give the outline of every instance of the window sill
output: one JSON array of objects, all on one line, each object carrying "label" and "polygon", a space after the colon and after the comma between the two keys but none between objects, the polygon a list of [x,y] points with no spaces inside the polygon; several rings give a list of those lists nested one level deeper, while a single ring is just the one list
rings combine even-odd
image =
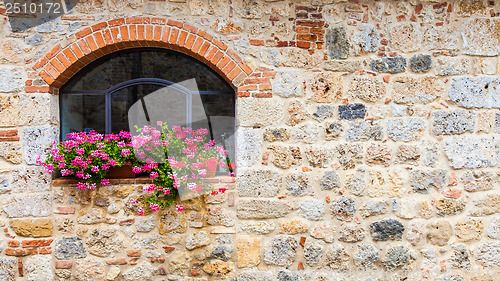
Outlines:
[{"label": "window sill", "polygon": [[[127,184],[152,184],[152,179],[145,177],[139,177],[137,178],[127,178],[113,179],[109,179],[110,185]],[[205,178],[203,182],[210,183],[235,183],[235,177],[223,176],[217,176],[212,178]],[[71,178],[66,178],[60,177],[52,180],[52,185],[68,185],[72,184],[76,185],[79,180]]]}]

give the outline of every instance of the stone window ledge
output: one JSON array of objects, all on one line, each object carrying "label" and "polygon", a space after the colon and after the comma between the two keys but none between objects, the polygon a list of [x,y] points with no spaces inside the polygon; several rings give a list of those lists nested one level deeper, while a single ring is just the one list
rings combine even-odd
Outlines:
[{"label": "stone window ledge", "polygon": [[[148,184],[152,183],[152,179],[145,177],[139,177],[137,178],[127,178],[113,179],[109,179],[110,184]],[[235,177],[223,176],[217,176],[213,178],[205,178],[203,182],[210,183],[235,183]],[[52,185],[62,185],[77,184],[78,180],[71,178],[64,178],[60,177],[52,180]]]}]

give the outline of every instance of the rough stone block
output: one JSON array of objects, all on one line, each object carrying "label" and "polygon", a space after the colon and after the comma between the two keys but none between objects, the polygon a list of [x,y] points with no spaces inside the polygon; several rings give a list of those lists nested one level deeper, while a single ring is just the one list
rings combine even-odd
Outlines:
[{"label": "rough stone block", "polygon": [[417,77],[402,76],[396,77],[393,81],[393,90],[392,97],[395,103],[401,103],[408,104],[421,103],[428,103],[432,101],[441,96],[444,92],[445,87],[443,82],[437,78],[431,76]]},{"label": "rough stone block", "polygon": [[257,266],[260,262],[260,256],[259,258],[261,246],[260,240],[256,238],[246,237],[242,237],[238,239],[237,246],[237,260],[238,268],[249,267]]},{"label": "rough stone block", "polygon": [[411,52],[419,50],[421,45],[422,39],[422,33],[420,29],[420,25],[416,23],[398,23],[393,26],[390,31],[391,37],[391,42],[394,49],[399,50],[405,52]]},{"label": "rough stone block", "polygon": [[341,26],[340,27],[336,27],[328,29],[326,35],[326,43],[331,59],[344,59],[348,58],[350,46],[346,32],[345,27]]},{"label": "rough stone block", "polygon": [[463,48],[465,54],[483,56],[497,56],[500,52],[500,20],[497,18],[474,18],[470,19],[467,19],[462,26]]},{"label": "rough stone block", "polygon": [[323,68],[326,70],[337,72],[347,72],[352,73],[361,70],[363,67],[363,62],[360,60],[329,60],[324,63]]},{"label": "rough stone block", "polygon": [[434,70],[436,75],[440,75],[444,76],[451,75],[463,75],[469,73],[472,65],[471,60],[467,58],[455,58],[451,57],[449,58],[438,58]]},{"label": "rough stone block", "polygon": [[341,197],[334,199],[330,204],[330,210],[333,216],[338,219],[342,221],[351,221],[353,218],[354,214],[356,211],[355,201],[352,198]]},{"label": "rough stone block", "polygon": [[237,204],[237,214],[238,218],[243,219],[260,219],[277,218],[284,217],[290,211],[290,207],[284,202],[279,200],[271,199],[240,199]]},{"label": "rough stone block", "polygon": [[278,96],[285,97],[299,97],[304,95],[304,91],[303,82],[301,79],[302,75],[301,70],[291,69],[287,69],[285,70],[281,70],[277,71],[276,76],[272,84],[273,94],[277,94]]},{"label": "rough stone block", "polygon": [[50,191],[51,175],[45,171],[42,167],[17,167],[12,170],[12,178],[13,176],[12,186],[15,192],[35,192]]},{"label": "rough stone block", "polygon": [[329,103],[340,100],[342,96],[343,86],[343,78],[338,74],[330,72],[321,72],[314,75],[310,80],[308,84],[309,88],[313,95],[312,99],[317,102],[322,103]]},{"label": "rough stone block", "polygon": [[18,235],[22,236],[27,237],[31,236],[36,238],[39,237],[48,237],[52,235],[52,231],[53,227],[52,220],[48,218],[34,218],[32,219],[12,219],[10,222],[10,226],[14,231]]},{"label": "rough stone block", "polygon": [[260,127],[271,126],[276,124],[280,124],[283,119],[284,113],[283,103],[281,100],[272,98],[244,98],[242,99],[237,99],[236,105],[237,111],[236,109],[237,114],[236,118],[238,127]]},{"label": "rough stone block", "polygon": [[433,112],[432,126],[432,130],[433,134],[437,135],[446,134],[461,134],[467,131],[472,132],[474,131],[476,117],[474,112],[458,109],[460,110],[446,111],[441,110]]},{"label": "rough stone block", "polygon": [[285,179],[285,186],[289,194],[297,196],[312,195],[313,191],[312,186],[310,180],[310,175],[307,173],[299,172],[297,173],[292,173],[287,175]]},{"label": "rough stone block", "polygon": [[86,252],[81,238],[77,236],[72,237],[64,237],[60,238],[55,241],[55,248],[54,246],[55,257],[60,260],[66,260],[75,258],[78,259],[86,257]]},{"label": "rough stone block", "polygon": [[298,244],[297,240],[291,236],[279,236],[281,237],[274,238],[268,243],[264,249],[264,260],[267,264],[280,266],[284,266],[288,267],[295,261]]},{"label": "rough stone block", "polygon": [[321,220],[325,212],[324,208],[324,204],[322,200],[316,199],[306,199],[299,204],[299,211],[298,213],[305,218],[309,220]]},{"label": "rough stone block", "polygon": [[414,191],[418,193],[426,193],[433,188],[439,190],[445,186],[446,182],[446,177],[447,171],[440,169],[438,170],[433,170],[429,171],[421,170],[417,170],[411,171],[411,175],[410,179],[411,185]]},{"label": "rough stone block", "polygon": [[381,99],[386,93],[386,89],[382,81],[376,77],[355,76],[350,82],[348,92],[349,96],[361,99],[365,101],[371,102],[375,102]]},{"label": "rough stone block", "polygon": [[14,66],[2,66],[0,69],[0,92],[5,93],[20,91],[24,87],[23,78],[23,68]]},{"label": "rough stone block", "polygon": [[353,121],[349,123],[349,127],[346,132],[347,136],[346,137],[347,141],[354,142],[358,141],[377,140],[383,140],[383,134],[382,127],[377,122],[363,121]]},{"label": "rough stone block", "polygon": [[453,26],[441,26],[429,25],[425,30],[423,37],[423,45],[425,49],[430,50],[438,49],[439,50],[455,50],[459,49],[460,37],[460,30]]},{"label": "rough stone block", "polygon": [[500,108],[500,87],[498,86],[500,82],[500,78],[496,77],[479,77],[475,79],[472,77],[458,77],[452,79],[449,94],[449,99],[461,106],[467,108]]},{"label": "rough stone block", "polygon": [[380,35],[376,27],[370,24],[361,24],[351,37],[352,41],[352,47],[356,55],[372,52],[376,52],[378,50],[380,38]]},{"label": "rough stone block", "polygon": [[427,227],[427,240],[432,244],[440,246],[444,246],[446,245],[453,234],[453,230],[451,225],[449,221],[447,220],[438,220],[427,224],[426,229]]},{"label": "rough stone block", "polygon": [[25,262],[24,267],[27,279],[28,280],[45,280],[50,281],[54,280],[54,276],[52,264],[52,255],[35,255],[27,258]]},{"label": "rough stone block", "polygon": [[500,160],[500,140],[497,136],[485,137],[480,137],[468,136],[466,137],[453,137],[446,140],[443,145],[444,151],[452,167],[456,169],[465,168],[491,167],[497,165]]},{"label": "rough stone block", "polygon": [[265,142],[275,142],[277,141],[282,142],[287,141],[290,137],[290,133],[288,129],[286,128],[279,128],[275,129],[266,129],[263,136]]},{"label": "rough stone block", "polygon": [[270,170],[264,170],[260,169],[256,170],[250,170],[246,169],[238,172],[237,186],[239,193],[237,194],[241,197],[273,197],[277,195],[282,184],[282,178],[280,174],[274,171]]},{"label": "rough stone block", "polygon": [[5,199],[3,206],[3,209],[9,218],[17,218],[31,216],[38,217],[42,217],[49,216],[52,212],[52,199],[50,194],[46,193],[39,193],[35,194],[25,194],[13,195]]},{"label": "rough stone block", "polygon": [[369,225],[370,231],[371,236],[374,241],[401,240],[403,233],[405,228],[398,220],[392,219],[386,219],[388,220],[383,220],[375,222]]},{"label": "rough stone block", "polygon": [[355,103],[353,104],[343,105],[339,105],[338,111],[339,119],[343,119],[352,120],[358,118],[363,118],[367,115],[366,114],[365,104]]},{"label": "rough stone block", "polygon": [[423,119],[416,117],[407,117],[405,118],[394,118],[388,119],[387,124],[387,134],[389,138],[395,141],[402,141],[406,142],[419,140],[423,135],[426,127],[426,123]]},{"label": "rough stone block", "polygon": [[428,71],[432,66],[432,57],[429,55],[418,54],[411,57],[409,61],[410,68],[413,72],[420,73],[424,73]]},{"label": "rough stone block", "polygon": [[44,160],[50,149],[54,141],[58,141],[59,137],[59,130],[54,127],[25,127],[23,130],[23,146],[24,154],[23,152],[25,163],[31,165],[36,164],[36,161],[39,155]]},{"label": "rough stone block", "polygon": [[260,148],[262,144],[262,134],[259,130],[244,128],[240,128],[236,131],[236,135],[237,143],[236,148],[237,154],[236,159],[238,167],[247,167],[257,163],[260,157]]}]

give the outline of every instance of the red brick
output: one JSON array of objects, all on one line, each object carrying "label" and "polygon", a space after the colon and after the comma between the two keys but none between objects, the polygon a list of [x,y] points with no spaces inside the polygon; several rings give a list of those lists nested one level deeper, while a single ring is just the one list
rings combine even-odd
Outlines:
[{"label": "red brick", "polygon": [[308,34],[297,34],[296,37],[297,40],[308,41],[316,41],[317,37],[316,35]]},{"label": "red brick", "polygon": [[168,42],[168,43],[173,44],[175,44],[177,41],[178,36],[179,32],[179,29],[173,28],[172,30],[171,28],[170,35]]},{"label": "red brick", "polygon": [[18,261],[18,271],[19,277],[23,277],[24,275],[23,263],[21,258],[19,258]]},{"label": "red brick", "polygon": [[186,38],[185,48],[187,49],[191,49],[193,46],[196,39],[196,35],[190,34],[189,35],[187,39]]},{"label": "red brick", "polygon": [[235,67],[227,76],[228,79],[232,81],[235,78],[241,73],[242,73],[242,72],[241,68],[237,67]]},{"label": "red brick", "polygon": [[173,26],[180,28],[184,27],[183,26],[183,23],[181,22],[169,19],[167,22],[168,25]]},{"label": "red brick", "polygon": [[141,41],[144,41],[145,39],[145,26],[143,25],[138,25],[137,28],[137,39]]},{"label": "red brick", "polygon": [[249,74],[253,72],[253,70],[244,62],[242,61],[238,64],[242,70],[247,74]]},{"label": "red brick", "polygon": [[296,23],[297,26],[302,26],[315,27],[319,27],[324,26],[325,22],[322,20],[297,20]]},{"label": "red brick", "polygon": [[245,83],[248,84],[270,84],[270,79],[268,78],[247,78],[246,80],[245,78]]},{"label": "red brick", "polygon": [[133,218],[129,218],[131,219],[126,219],[119,222],[120,225],[131,225],[135,223],[135,219]]},{"label": "red brick", "polygon": [[223,52],[219,51],[217,51],[217,52],[212,58],[209,62],[215,65],[218,63],[223,56],[224,55]]},{"label": "red brick", "polygon": [[154,33],[153,40],[158,42],[161,41],[162,33],[162,26],[158,26],[160,25],[154,27]]},{"label": "red brick", "polygon": [[47,64],[46,66],[45,64],[44,70],[48,73],[54,78],[57,79],[57,76],[58,78],[60,74],[54,66],[51,65],[53,64]]},{"label": "red brick", "polygon": [[118,259],[108,260],[105,262],[109,265],[123,265],[128,264],[127,260],[123,258]]},{"label": "red brick", "polygon": [[34,240],[23,240],[22,243],[22,247],[25,248],[41,247],[45,246],[49,246],[53,241],[53,239],[38,239]]},{"label": "red brick", "polygon": [[41,58],[38,62],[34,64],[32,68],[36,70],[42,67],[47,63],[48,63],[49,60],[45,57],[45,56]]},{"label": "red brick", "polygon": [[91,27],[93,32],[95,32],[103,29],[107,27],[108,26],[107,22],[100,22],[102,23],[98,23],[91,26],[93,27]]},{"label": "red brick", "polygon": [[222,71],[226,76],[236,67],[236,63],[234,61],[230,61],[222,70]]},{"label": "red brick", "polygon": [[72,261],[56,261],[55,264],[56,269],[70,269],[72,266]]},{"label": "red brick", "polygon": [[56,207],[56,211],[55,209],[54,213],[59,214],[74,214],[75,212],[75,207],[67,207],[59,206],[61,207]]},{"label": "red brick", "polygon": [[169,253],[173,251],[174,249],[175,251],[175,247],[169,246],[163,246],[164,249],[166,253]]},{"label": "red brick", "polygon": [[197,38],[192,48],[191,49],[193,52],[197,54],[202,45],[204,41],[201,37],[197,37]]},{"label": "red brick", "polygon": [[153,31],[154,27],[151,25],[146,25],[145,28],[145,32],[146,36],[145,37],[147,41],[152,41],[153,39]]},{"label": "red brick", "polygon": [[202,37],[208,41],[212,41],[213,40],[213,36],[209,34],[202,30],[199,30],[197,34]]},{"label": "red brick", "polygon": [[272,85],[270,84],[260,84],[258,85],[259,91],[268,91],[272,90]]},{"label": "red brick", "polygon": [[258,92],[260,93],[256,93],[252,94],[253,97],[258,98],[270,98],[272,97],[272,93],[270,92],[264,92],[266,93]]},{"label": "red brick", "polygon": [[219,40],[220,39],[214,38],[212,41],[213,45],[214,44],[222,50],[224,51],[228,49],[228,46]]},{"label": "red brick", "polygon": [[141,17],[129,17],[131,18],[126,18],[126,23],[129,24],[142,24],[144,21],[145,20]]},{"label": "red brick", "polygon": [[188,33],[189,32],[182,30],[179,35],[177,45],[183,47],[186,41],[188,34]]},{"label": "red brick", "polygon": [[218,50],[218,49],[215,45],[211,45],[211,46],[207,52],[206,52],[204,56],[209,62],[215,54]]},{"label": "red brick", "polygon": [[250,92],[242,91],[238,91],[237,96],[240,97],[250,97]]},{"label": "red brick", "polygon": [[46,54],[47,59],[49,59],[49,60],[55,57],[62,49],[59,45],[56,45],[50,52]]},{"label": "red brick", "polygon": [[211,43],[207,41],[206,40],[200,49],[198,53],[200,56],[204,56],[209,47],[210,47]]},{"label": "red brick", "polygon": [[216,67],[219,69],[221,69],[226,66],[229,62],[230,60],[231,62],[231,58],[227,56],[225,56],[217,63]]},{"label": "red brick", "polygon": [[8,248],[5,250],[5,254],[8,256],[18,256],[18,257],[22,256],[26,256],[30,255],[31,252],[26,249],[18,249]]},{"label": "red brick", "polygon": [[118,18],[120,19],[116,19],[108,21],[108,25],[111,27],[115,26],[124,25],[125,23],[125,19],[123,18]]},{"label": "red brick", "polygon": [[250,45],[257,46],[265,46],[265,44],[264,40],[252,39],[249,40]]},{"label": "red brick", "polygon": [[82,30],[75,33],[76,38],[79,39],[80,39],[92,33],[92,29],[89,27],[87,27]]},{"label": "red brick", "polygon": [[20,241],[16,240],[9,240],[8,243],[8,247],[20,247],[18,246],[22,243]]},{"label": "red brick", "polygon": [[44,254],[52,254],[52,248],[50,247],[41,247],[38,249],[38,253],[43,255]]},{"label": "red brick", "polygon": [[243,60],[241,58],[233,49],[229,49],[225,52],[237,63],[238,63]]},{"label": "red brick", "polygon": [[187,31],[192,33],[197,34],[198,30],[199,29],[188,24],[184,24],[183,27],[183,29]]},{"label": "red brick", "polygon": [[140,257],[141,255],[141,250],[127,250],[127,256],[132,257]]},{"label": "red brick", "polygon": [[311,43],[310,42],[302,41],[297,41],[297,47],[302,48],[306,48],[306,49],[311,47]]},{"label": "red brick", "polygon": [[[50,86],[26,86],[25,89],[26,92],[29,93],[49,93],[50,91]],[[53,82],[51,83],[48,82],[50,81],[45,81],[51,85],[52,83],[53,85]],[[52,79],[52,81],[56,81],[54,80]]]}]

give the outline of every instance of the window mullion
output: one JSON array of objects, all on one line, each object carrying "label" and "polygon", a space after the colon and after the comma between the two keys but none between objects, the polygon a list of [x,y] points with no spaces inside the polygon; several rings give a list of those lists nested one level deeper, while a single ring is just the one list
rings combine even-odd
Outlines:
[{"label": "window mullion", "polygon": [[105,132],[106,134],[110,134],[112,130],[111,121],[112,117],[111,108],[111,95],[110,93],[106,93],[105,96]]}]

